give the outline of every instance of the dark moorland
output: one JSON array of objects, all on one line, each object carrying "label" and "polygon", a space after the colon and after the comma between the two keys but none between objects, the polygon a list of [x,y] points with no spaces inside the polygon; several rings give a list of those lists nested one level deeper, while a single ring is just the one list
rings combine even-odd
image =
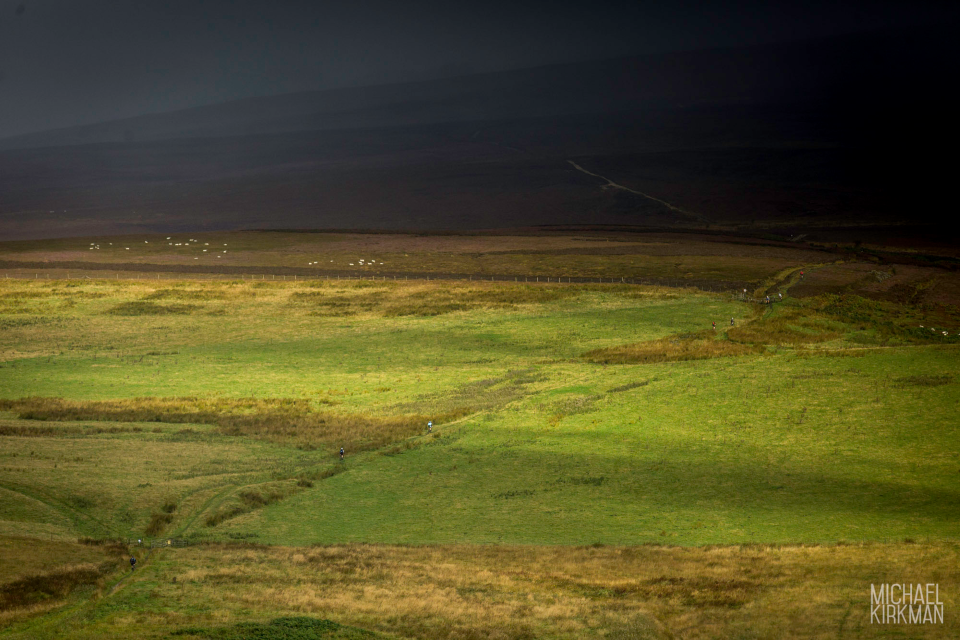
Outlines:
[{"label": "dark moorland", "polygon": [[832,226],[828,239],[869,241],[871,235],[903,236],[898,226],[908,221],[927,237],[945,238],[943,225],[953,226],[941,207],[949,185],[948,167],[929,154],[932,139],[949,145],[954,128],[947,125],[957,99],[941,81],[957,54],[948,28],[847,36],[789,44],[641,56],[421,82],[268,97],[0,140],[0,235],[7,239],[126,233],[269,228],[448,230],[582,224],[765,231],[774,228],[787,237]]}]

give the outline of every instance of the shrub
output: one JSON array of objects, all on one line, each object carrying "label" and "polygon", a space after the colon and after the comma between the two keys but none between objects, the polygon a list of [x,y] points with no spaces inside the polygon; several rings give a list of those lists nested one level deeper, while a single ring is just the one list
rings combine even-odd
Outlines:
[{"label": "shrub", "polygon": [[144,532],[148,536],[154,536],[159,535],[166,526],[173,521],[173,517],[171,513],[152,513],[151,519]]},{"label": "shrub", "polygon": [[105,567],[101,568],[93,565],[82,565],[19,579],[0,586],[0,611],[36,604],[66,597],[76,588],[83,585],[99,585]]}]

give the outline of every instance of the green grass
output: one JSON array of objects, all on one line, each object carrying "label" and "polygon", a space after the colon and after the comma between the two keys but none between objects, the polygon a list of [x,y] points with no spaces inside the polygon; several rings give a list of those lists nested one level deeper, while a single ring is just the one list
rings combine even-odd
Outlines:
[{"label": "green grass", "polygon": [[960,507],[958,437],[953,427],[958,392],[953,385],[925,388],[897,386],[888,371],[951,370],[957,365],[955,352],[902,350],[867,355],[852,362],[845,358],[800,358],[785,355],[714,361],[708,371],[693,362],[644,366],[642,375],[655,381],[618,394],[605,393],[638,372],[610,367],[585,374],[569,364],[546,368],[546,378],[587,388],[559,396],[532,395],[496,413],[488,413],[466,421],[402,455],[367,459],[323,485],[227,527],[228,532],[256,532],[262,541],[290,544],[339,541],[556,543],[561,544],[667,542],[688,545],[755,541],[781,542],[956,537],[960,531],[955,515]]},{"label": "green grass", "polygon": [[[2,525],[13,535],[33,521],[55,535],[130,537],[175,532],[198,539],[243,539],[282,545],[340,542],[669,543],[691,545],[755,541],[784,542],[956,537],[960,440],[951,426],[958,402],[956,346],[938,337],[881,349],[853,348],[866,320],[843,322],[836,303],[777,306],[770,314],[720,297],[655,289],[479,284],[453,286],[468,309],[433,315],[397,315],[389,311],[402,304],[424,308],[449,299],[449,284],[313,283],[22,283],[3,282],[6,298],[48,302],[56,313],[9,314],[0,391],[11,417],[0,426],[0,486],[12,493]],[[150,298],[174,299],[173,291],[200,302],[201,314],[120,317],[112,312]],[[325,299],[344,301],[336,315],[313,314]],[[704,327],[737,316],[737,328],[715,334]],[[805,349],[796,334],[811,335],[818,350]],[[428,418],[438,422],[433,435],[422,434]],[[342,445],[349,455],[342,467],[334,454]],[[179,506],[171,512],[160,508],[169,499]]]},{"label": "green grass", "polygon": [[[708,318],[737,316],[747,311],[734,303],[705,296],[684,297],[657,289],[638,299],[630,288],[576,287],[561,300],[541,304],[527,303],[504,309],[494,299],[487,308],[427,317],[384,318],[382,314],[404,299],[425,297],[446,287],[435,283],[398,287],[400,294],[384,299],[376,310],[336,317],[314,316],[311,309],[290,301],[299,293],[317,291],[313,286],[288,283],[270,286],[203,284],[229,293],[230,300],[208,304],[207,313],[172,317],[149,315],[134,317],[114,316],[110,310],[167,286],[102,283],[87,286],[110,294],[63,309],[51,287],[26,282],[18,287],[29,292],[49,293],[49,313],[9,314],[9,329],[0,334],[0,345],[5,357],[0,397],[53,396],[87,399],[221,395],[233,397],[316,397],[328,392],[346,392],[337,398],[344,406],[409,400],[415,389],[447,392],[462,384],[545,359],[572,358],[589,349],[703,327]],[[355,292],[361,283],[351,283],[326,290],[331,297]],[[480,292],[525,288],[486,284],[472,286]],[[375,391],[387,387],[391,393]]]},{"label": "green grass", "polygon": [[[920,330],[902,307],[829,296],[756,308],[724,297],[690,291],[613,286],[415,283],[40,281],[0,280],[0,538],[68,545],[81,538],[130,541],[140,538],[298,546],[348,543],[518,545],[671,545],[708,550],[710,545],[883,542],[898,550],[908,538],[941,550],[960,537],[960,435],[955,428],[960,399],[957,337]],[[360,637],[352,625],[421,637],[454,637],[496,627],[482,614],[455,609],[475,596],[485,603],[513,602],[500,583],[479,587],[459,580],[446,628],[424,626],[409,609],[377,617],[352,595],[329,605],[339,618],[296,597],[298,558],[280,559],[270,570],[271,590],[231,600],[227,593],[253,579],[216,566],[216,554],[202,546],[150,556],[144,547],[124,548],[144,560],[144,571],[120,580],[115,559],[37,566],[23,573],[7,565],[0,587],[45,603],[13,602],[1,615],[21,637],[56,637],[59,606],[75,637],[117,633],[131,625],[183,631],[183,637],[284,636],[271,621],[305,615],[328,637]],[[665,598],[660,618],[678,615],[677,602],[702,610],[745,607],[767,593],[732,567],[722,583],[652,574],[623,593],[623,578],[561,579],[546,570],[540,579],[569,596],[562,617],[551,618],[551,595],[544,594],[532,624],[523,603],[510,604],[511,633],[518,636],[586,637],[600,629],[654,629],[657,625],[639,608],[608,619],[597,613],[582,621],[576,602]],[[405,569],[364,569],[380,547],[359,547],[360,594],[393,593],[411,579]],[[253,546],[228,551],[235,563],[259,562],[275,551]],[[426,595],[447,602],[451,579],[439,575]],[[176,557],[189,557],[191,565],[177,569]]]}]

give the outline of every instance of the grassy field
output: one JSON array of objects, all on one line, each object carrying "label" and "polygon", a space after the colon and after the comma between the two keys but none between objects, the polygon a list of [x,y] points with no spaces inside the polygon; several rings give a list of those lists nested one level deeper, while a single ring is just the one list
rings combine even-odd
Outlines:
[{"label": "grassy field", "polygon": [[[34,560],[0,563],[0,633],[15,637],[161,637],[180,628],[184,637],[377,637],[778,637],[873,637],[868,611],[870,581],[939,581],[948,610],[957,603],[956,542],[960,535],[960,435],[956,430],[960,315],[949,305],[929,306],[849,294],[789,295],[798,278],[782,264],[759,279],[789,294],[769,307],[690,289],[601,285],[423,281],[297,281],[0,280],[0,543]],[[137,541],[184,540],[186,548],[150,550]],[[124,574],[119,558],[129,552],[141,558],[142,569]],[[920,629],[921,637],[950,637],[950,625]]]},{"label": "grassy field", "polygon": [[574,547],[463,545],[441,546],[349,545],[297,547],[209,546],[154,551],[145,566],[115,582],[87,586],[88,592],[100,589],[100,599],[74,597],[54,615],[28,617],[9,613],[6,638],[264,638],[272,640],[311,638],[608,638],[613,639],[718,638],[955,637],[959,629],[956,616],[945,617],[944,624],[882,629],[871,623],[868,608],[870,583],[938,580],[945,611],[957,609],[957,592],[944,586],[960,583],[956,543],[933,544],[682,547]]}]

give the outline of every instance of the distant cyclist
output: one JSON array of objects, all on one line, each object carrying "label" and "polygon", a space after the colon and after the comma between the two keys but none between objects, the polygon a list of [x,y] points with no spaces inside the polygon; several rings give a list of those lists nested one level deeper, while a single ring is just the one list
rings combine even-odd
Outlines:
[{"label": "distant cyclist", "polygon": [[344,460],[344,449],[341,446],[339,453],[341,462],[342,461]]},{"label": "distant cyclist", "polygon": [[735,322],[733,317],[731,317],[730,322],[730,326],[734,326]]},{"label": "distant cyclist", "polygon": [[432,420],[430,421],[428,421],[427,426],[428,433],[432,433],[432,427],[433,425]]},{"label": "distant cyclist", "polygon": [[135,557],[131,557],[130,560],[131,570],[134,571],[135,569],[136,562],[137,562]]}]

